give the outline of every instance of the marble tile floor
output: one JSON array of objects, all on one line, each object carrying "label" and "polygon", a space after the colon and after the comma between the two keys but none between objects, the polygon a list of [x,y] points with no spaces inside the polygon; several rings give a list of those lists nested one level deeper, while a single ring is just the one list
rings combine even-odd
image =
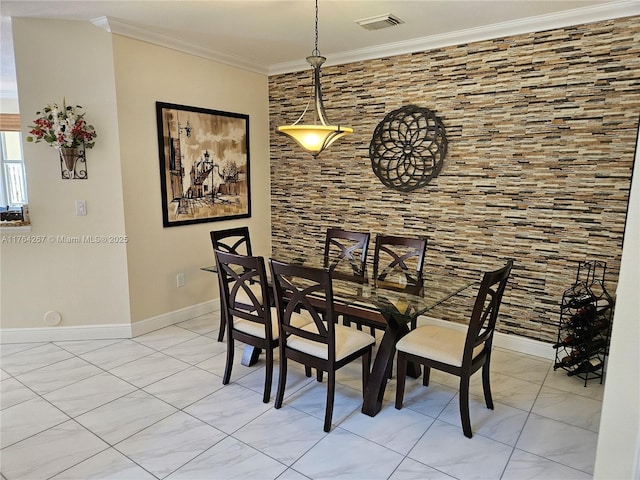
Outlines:
[{"label": "marble tile floor", "polygon": [[457,378],[434,371],[429,388],[422,387],[421,379],[408,381],[403,409],[394,409],[395,379],[389,382],[382,411],[374,418],[361,414],[360,362],[344,367],[339,373],[331,433],[322,432],[326,386],[304,376],[303,370],[290,363],[287,389],[282,409],[273,409],[278,374],[276,369],[271,404],[261,402],[264,373],[263,361],[250,368],[239,364],[242,352],[240,344],[230,384],[223,387],[221,380],[225,362],[226,343],[217,342],[218,314],[208,314],[131,339],[12,344],[1,345],[0,469],[3,480],[86,479],[142,480],[257,479],[295,480],[300,479],[585,479],[592,478],[604,386],[593,380],[585,389],[583,382],[553,369],[551,361],[496,348],[492,363],[492,388],[496,410],[485,409],[479,374],[472,380],[471,415],[474,438],[463,437],[458,412]]}]

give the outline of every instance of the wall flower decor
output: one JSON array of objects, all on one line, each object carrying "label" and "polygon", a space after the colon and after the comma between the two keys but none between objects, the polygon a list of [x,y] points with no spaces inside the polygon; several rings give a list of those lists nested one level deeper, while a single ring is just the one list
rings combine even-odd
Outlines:
[{"label": "wall flower decor", "polygon": [[45,142],[59,151],[62,179],[87,179],[85,148],[93,148],[97,134],[94,127],[85,120],[85,113],[79,111],[84,107],[66,105],[66,99],[63,99],[62,108],[55,103],[48,105],[36,113],[37,117],[32,124],[26,141],[36,143]]}]

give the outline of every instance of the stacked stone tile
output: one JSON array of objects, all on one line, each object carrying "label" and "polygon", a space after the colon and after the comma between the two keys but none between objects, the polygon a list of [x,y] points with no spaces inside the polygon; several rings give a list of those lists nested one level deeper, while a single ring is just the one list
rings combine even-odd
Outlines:
[{"label": "stacked stone tile", "polygon": [[[515,266],[501,312],[499,331],[549,342],[555,341],[562,291],[573,282],[578,261],[597,258],[607,262],[607,290],[614,293],[618,274],[640,109],[640,17],[631,17],[450,47],[322,69],[322,87],[329,120],[354,127],[354,134],[339,141],[317,159],[301,151],[293,142],[272,132],[271,140],[271,188],[274,255],[280,250],[321,251],[326,227],[337,226],[375,233],[415,234],[428,236],[427,265],[438,265],[465,275],[479,276],[478,271],[500,267],[507,258],[515,258]],[[374,129],[388,112],[410,103],[434,110],[445,124],[450,147],[441,174],[426,187],[408,194],[385,188],[372,171],[367,149]],[[270,127],[294,122],[311,95],[310,71],[270,77]]]}]

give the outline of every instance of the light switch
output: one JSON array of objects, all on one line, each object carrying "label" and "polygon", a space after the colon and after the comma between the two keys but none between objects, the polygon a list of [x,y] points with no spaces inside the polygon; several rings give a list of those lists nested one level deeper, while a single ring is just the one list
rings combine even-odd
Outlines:
[{"label": "light switch", "polygon": [[76,215],[79,216],[83,216],[87,215],[87,211],[86,202],[85,200],[76,200],[75,203]]}]

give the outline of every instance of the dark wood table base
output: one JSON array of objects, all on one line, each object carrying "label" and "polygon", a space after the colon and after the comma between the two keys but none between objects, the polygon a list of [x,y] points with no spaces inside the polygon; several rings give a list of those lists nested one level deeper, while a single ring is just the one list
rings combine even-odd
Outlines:
[{"label": "dark wood table base", "polygon": [[[384,329],[384,333],[379,346],[368,381],[365,387],[362,413],[372,416],[376,415],[381,409],[387,382],[392,372],[397,341],[410,331],[408,325],[411,319],[405,319],[398,320],[394,317],[377,311],[340,304],[336,304],[336,313],[355,319],[363,325],[371,325],[379,329]],[[413,378],[418,378],[422,372],[420,366],[410,362],[407,366],[407,375]]]},{"label": "dark wood table base", "polygon": [[[385,391],[388,380],[392,371],[396,349],[395,345],[400,338],[410,331],[406,322],[397,323],[394,319],[390,318],[387,322],[387,327],[379,345],[377,353],[374,360],[371,373],[365,389],[362,409],[362,413],[373,417],[381,410]],[[421,370],[420,366],[410,362],[407,366],[407,375],[413,378],[417,378],[421,375]]]},{"label": "dark wood table base", "polygon": [[244,349],[243,354],[241,361],[241,365],[249,367],[255,365],[258,361],[261,353],[261,349],[254,347],[250,345],[246,345]]}]

